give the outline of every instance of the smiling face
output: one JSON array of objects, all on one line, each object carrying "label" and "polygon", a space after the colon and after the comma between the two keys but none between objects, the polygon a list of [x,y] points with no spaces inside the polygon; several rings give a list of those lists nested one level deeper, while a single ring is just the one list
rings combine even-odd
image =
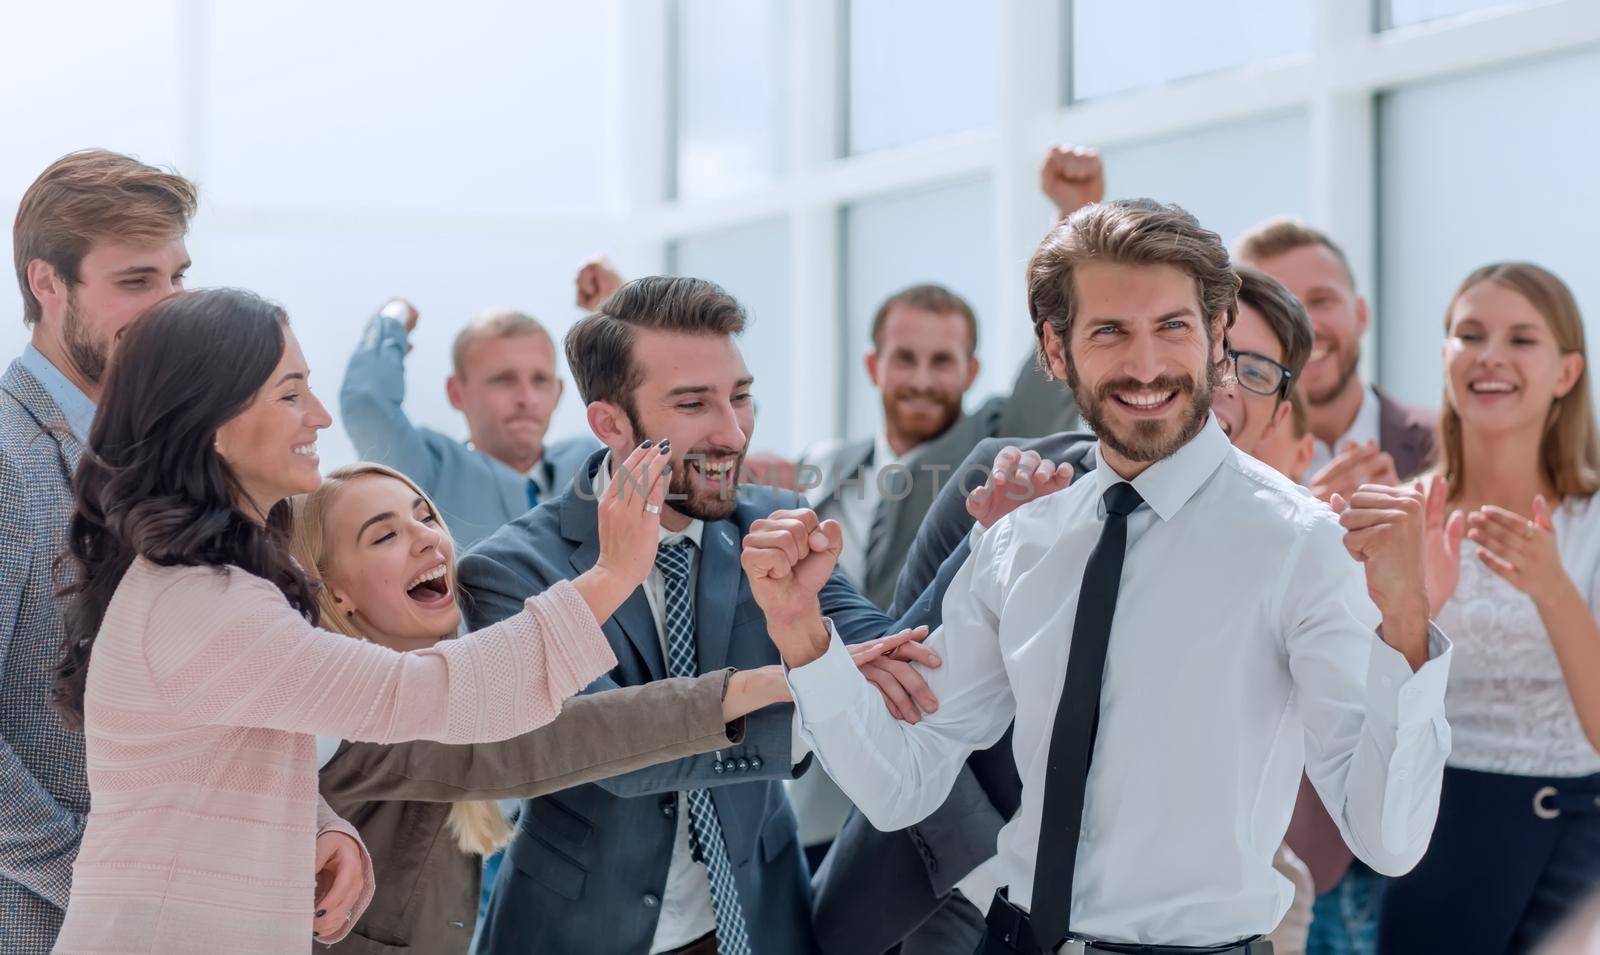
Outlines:
[{"label": "smiling face", "polygon": [[79,263],[77,283],[67,284],[43,260],[34,260],[29,267],[30,287],[41,303],[42,319],[35,333],[47,354],[64,356],[72,368],[65,370],[92,394],[101,382],[117,334],[150,306],[181,289],[190,261],[182,236],[154,244],[132,244],[105,238],[92,244]]},{"label": "smiling face", "polygon": [[[1288,403],[1275,396],[1260,395],[1239,385],[1234,376],[1230,376],[1216,390],[1213,408],[1224,431],[1235,446],[1245,453],[1260,457],[1256,450],[1264,438],[1289,412]],[[1240,300],[1236,319],[1227,336],[1233,350],[1257,354],[1282,364],[1284,360],[1282,345],[1261,312]]]},{"label": "smiling face", "polygon": [[1109,463],[1126,478],[1176,451],[1201,430],[1211,409],[1213,367],[1222,358],[1222,318],[1202,316],[1194,277],[1172,265],[1130,265],[1090,262],[1075,269],[1077,313],[1070,330],[1070,355],[1052,327],[1046,327],[1045,349],[1053,373],[1069,382],[1083,417],[1098,436]]},{"label": "smiling face", "polygon": [[1300,376],[1299,389],[1313,407],[1333,402],[1353,386],[1360,387],[1357,371],[1361,350],[1361,339],[1370,323],[1367,303],[1356,293],[1343,264],[1331,249],[1320,243],[1302,246],[1252,263],[1279,281],[1304,304],[1312,323],[1315,339],[1310,357]]},{"label": "smiling face", "polygon": [[314,490],[320,485],[319,459],[316,450],[317,433],[331,425],[331,417],[309,387],[309,369],[295,335],[286,326],[283,330],[284,350],[279,362],[250,405],[218,429],[215,443],[216,451],[228,465],[250,501],[239,503],[249,513],[264,514],[282,499]]},{"label": "smiling face", "polygon": [[876,347],[866,358],[867,371],[882,395],[886,431],[892,444],[919,445],[942,434],[961,416],[963,396],[971,386],[979,370],[965,316],[957,313],[935,313],[902,302],[891,307],[884,320]]},{"label": "smiling face", "polygon": [[632,395],[631,410],[606,402],[595,402],[589,408],[590,425],[619,461],[645,440],[670,440],[671,458],[667,511],[663,511],[663,525],[680,530],[690,518],[709,521],[724,519],[735,508],[739,476],[754,426],[753,379],[732,336],[637,329],[631,348],[642,377]]},{"label": "smiling face", "polygon": [[426,499],[403,481],[383,474],[362,474],[346,480],[328,505],[324,516],[325,554],[321,575],[339,611],[351,617],[364,636],[401,651],[429,646],[457,631],[461,617],[456,598],[453,544]]},{"label": "smiling face", "polygon": [[1450,314],[1444,353],[1447,398],[1466,428],[1488,433],[1525,429],[1543,430],[1553,403],[1573,389],[1583,368],[1583,356],[1575,352],[1563,355],[1548,322],[1527,298],[1498,281],[1480,281],[1458,296]]},{"label": "smiling face", "polygon": [[463,356],[461,375],[450,377],[446,388],[451,403],[466,416],[473,446],[519,471],[530,469],[541,456],[544,436],[562,392],[562,384],[557,377],[554,347],[547,334],[532,333],[482,338],[471,343]]}]

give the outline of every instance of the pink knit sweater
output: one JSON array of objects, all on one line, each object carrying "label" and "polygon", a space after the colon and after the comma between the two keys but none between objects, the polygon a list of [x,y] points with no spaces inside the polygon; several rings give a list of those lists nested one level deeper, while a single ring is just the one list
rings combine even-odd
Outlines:
[{"label": "pink knit sweater", "polygon": [[[373,743],[423,739],[460,743],[497,741],[530,731],[556,716],[563,700],[615,665],[615,658],[586,604],[569,582],[527,601],[525,610],[495,627],[407,654],[308,626],[271,583],[237,569],[164,568],[139,559],[127,570],[108,609],[90,661],[85,706],[88,773],[92,801],[57,953],[305,953],[312,950],[314,837],[321,830],[338,827],[354,835],[318,798],[314,733]],[[354,917],[370,899],[370,884]]]}]

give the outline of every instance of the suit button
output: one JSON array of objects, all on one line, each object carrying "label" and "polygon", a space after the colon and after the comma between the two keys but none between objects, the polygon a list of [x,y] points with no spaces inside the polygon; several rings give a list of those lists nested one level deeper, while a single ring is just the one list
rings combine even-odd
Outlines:
[{"label": "suit button", "polygon": [[676,805],[674,801],[670,801],[661,803],[661,810],[664,816],[668,818],[674,818],[676,811]]},{"label": "suit button", "polygon": [[642,904],[647,908],[656,908],[659,904],[660,900],[656,895],[646,893],[642,899]]},{"label": "suit button", "polygon": [[716,760],[713,765],[713,772],[718,775],[723,774],[727,768],[722,760]]},{"label": "suit button", "polygon": [[757,771],[761,770],[763,763],[762,759],[758,756],[752,756],[750,759],[750,768]]},{"label": "suit button", "polygon": [[740,771],[744,771],[750,769],[751,765],[748,759],[742,757],[739,758],[737,767]]}]

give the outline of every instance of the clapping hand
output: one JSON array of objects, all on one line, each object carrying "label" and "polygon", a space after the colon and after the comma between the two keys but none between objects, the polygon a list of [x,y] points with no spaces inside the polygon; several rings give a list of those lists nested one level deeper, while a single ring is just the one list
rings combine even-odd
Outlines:
[{"label": "clapping hand", "polygon": [[1029,501],[1066,488],[1074,478],[1074,472],[1070,465],[1058,465],[1043,458],[1034,450],[1024,452],[1013,446],[1006,446],[997,455],[985,484],[968,494],[966,505],[969,514],[985,529],[991,527],[1000,519]]},{"label": "clapping hand", "polygon": [[1466,535],[1467,523],[1465,515],[1458,510],[1447,512],[1448,482],[1441,475],[1433,475],[1415,485],[1424,494],[1425,573],[1430,605],[1430,617],[1435,617],[1453,594],[1459,582],[1461,544]]},{"label": "clapping hand", "polygon": [[671,450],[666,442],[645,441],[619,465],[615,465],[606,491],[596,500],[600,551],[596,565],[573,582],[599,622],[604,623],[639,585],[647,579],[658,551],[662,508],[666,493]]},{"label": "clapping hand", "polygon": [[1310,484],[1314,497],[1329,503],[1335,494],[1349,501],[1362,486],[1369,484],[1391,486],[1399,485],[1399,481],[1393,459],[1388,453],[1381,451],[1374,439],[1363,444],[1345,443],[1337,456],[1312,477]]},{"label": "clapping hand", "polygon": [[1563,582],[1570,583],[1562,564],[1549,506],[1542,495],[1534,498],[1532,518],[1527,518],[1506,509],[1491,505],[1482,507],[1468,515],[1466,537],[1478,545],[1478,558],[1492,571],[1532,598],[1536,604],[1543,604]]}]

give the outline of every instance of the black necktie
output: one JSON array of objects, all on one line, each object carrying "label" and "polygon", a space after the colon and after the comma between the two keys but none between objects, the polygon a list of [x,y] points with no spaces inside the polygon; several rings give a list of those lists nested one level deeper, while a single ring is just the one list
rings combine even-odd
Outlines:
[{"label": "black necktie", "polygon": [[1127,517],[1144,502],[1132,485],[1120,482],[1107,489],[1103,499],[1107,514],[1105,526],[1086,563],[1074,622],[1067,672],[1053,727],[1046,773],[1038,851],[1030,912],[1030,922],[1043,951],[1052,952],[1068,931],[1076,855],[1080,839],[1086,786],[1099,716],[1099,703],[1106,657],[1126,549]]}]

